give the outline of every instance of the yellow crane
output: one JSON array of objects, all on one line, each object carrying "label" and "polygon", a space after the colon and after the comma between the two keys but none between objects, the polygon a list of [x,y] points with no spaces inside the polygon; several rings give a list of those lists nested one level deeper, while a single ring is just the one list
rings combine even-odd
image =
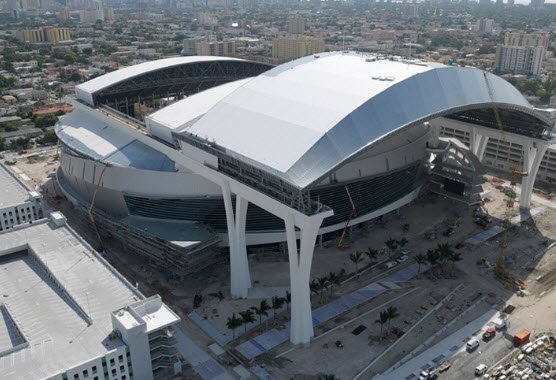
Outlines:
[{"label": "yellow crane", "polygon": [[[511,226],[511,220],[514,215],[514,210],[516,194],[515,189],[518,179],[528,175],[528,173],[520,170],[514,165],[512,167],[510,181],[510,188],[505,190],[505,208],[503,222],[503,232],[499,243],[498,252],[495,269],[495,274],[497,278],[514,288],[525,289],[525,284],[523,281],[512,277],[505,268],[504,262],[505,258],[505,253],[508,246],[509,234],[509,230]],[[491,88],[487,73],[483,72],[493,111],[497,125],[500,131],[500,140],[506,144],[508,143],[501,118],[493,96],[492,88]],[[509,146],[506,154],[507,161],[510,162],[509,151]]]}]

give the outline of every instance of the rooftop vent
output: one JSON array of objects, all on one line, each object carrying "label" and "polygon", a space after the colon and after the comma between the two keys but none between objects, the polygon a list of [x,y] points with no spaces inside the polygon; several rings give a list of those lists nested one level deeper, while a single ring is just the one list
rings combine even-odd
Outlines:
[{"label": "rooftop vent", "polygon": [[394,81],[395,79],[395,77],[391,76],[373,76],[372,78],[373,80],[384,81]]}]

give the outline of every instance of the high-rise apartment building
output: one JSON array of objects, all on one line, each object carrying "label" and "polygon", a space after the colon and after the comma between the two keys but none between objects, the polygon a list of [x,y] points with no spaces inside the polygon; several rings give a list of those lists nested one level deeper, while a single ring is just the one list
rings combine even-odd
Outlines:
[{"label": "high-rise apartment building", "polygon": [[303,34],[305,30],[305,22],[304,18],[298,15],[292,15],[288,17],[287,26],[287,30],[289,34],[297,34],[295,35]]},{"label": "high-rise apartment building", "polygon": [[524,74],[537,75],[541,72],[541,66],[548,44],[549,36],[547,32],[541,32],[528,34],[519,32],[508,32],[505,36],[505,40],[503,45],[498,45],[496,53],[495,66],[497,70],[509,70],[515,73],[520,73]]},{"label": "high-rise apartment building", "polygon": [[531,0],[529,5],[530,5],[531,8],[536,9],[543,9],[544,7],[545,0]]},{"label": "high-rise apartment building", "polygon": [[323,52],[325,49],[324,41],[320,39],[311,37],[281,37],[274,40],[272,49],[273,57],[283,61],[287,61],[299,58],[308,55]]},{"label": "high-rise apartment building", "polygon": [[60,21],[65,21],[69,20],[70,16],[70,13],[69,8],[65,7],[60,9],[58,17]]},{"label": "high-rise apartment building", "polygon": [[20,30],[16,31],[16,37],[19,41],[27,43],[40,43],[49,42],[55,44],[65,41],[71,40],[70,32],[68,28],[56,28],[44,27],[39,29],[30,29]]},{"label": "high-rise apartment building", "polygon": [[200,56],[235,56],[235,41],[221,41],[211,42],[203,41],[195,42],[195,46],[196,54]]},{"label": "high-rise apartment building", "polygon": [[493,30],[493,19],[483,18],[481,18],[477,20],[476,26],[476,30],[479,32],[487,34],[491,34]]}]

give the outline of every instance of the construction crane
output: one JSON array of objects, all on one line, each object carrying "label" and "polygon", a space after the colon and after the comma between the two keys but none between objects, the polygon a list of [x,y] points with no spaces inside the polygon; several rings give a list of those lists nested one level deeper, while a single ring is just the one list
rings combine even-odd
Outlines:
[{"label": "construction crane", "polygon": [[348,188],[347,185],[345,187],[348,197],[350,203],[352,207],[352,210],[351,210],[347,220],[341,236],[337,246],[340,249],[346,249],[350,247],[350,243],[344,241],[349,229],[351,220],[355,217],[356,213],[356,209],[352,199]]},{"label": "construction crane", "polygon": [[[513,288],[525,289],[525,283],[521,280],[513,278],[508,272],[505,267],[505,254],[508,246],[509,234],[509,230],[511,226],[511,221],[514,215],[514,209],[516,194],[515,190],[518,179],[528,175],[528,173],[520,170],[512,164],[510,183],[510,188],[504,191],[506,197],[503,224],[503,229],[502,236],[499,242],[498,253],[494,272],[496,277]],[[508,144],[502,121],[494,99],[493,92],[486,72],[483,72],[486,84],[497,126],[500,131],[500,141]],[[506,155],[507,161],[510,162],[509,151],[508,147]]]}]

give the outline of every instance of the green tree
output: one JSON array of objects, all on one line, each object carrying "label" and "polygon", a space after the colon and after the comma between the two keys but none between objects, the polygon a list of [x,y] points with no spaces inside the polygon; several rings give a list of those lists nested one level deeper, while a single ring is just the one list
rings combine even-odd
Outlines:
[{"label": "green tree", "polygon": [[330,290],[332,290],[332,287],[335,286],[340,285],[341,282],[340,277],[339,275],[333,272],[330,272],[328,276],[328,280],[330,284]]},{"label": "green tree", "polygon": [[284,297],[287,309],[288,313],[289,311],[289,306],[291,303],[291,293],[288,291],[286,291],[286,296]]},{"label": "green tree", "polygon": [[0,151],[1,151],[5,150],[6,146],[5,148],[5,140],[4,138],[0,136]]},{"label": "green tree", "polygon": [[274,296],[273,296],[271,300],[271,302],[273,313],[273,319],[275,318],[276,312],[276,311],[281,309],[286,301],[286,299],[282,297]]},{"label": "green tree", "polygon": [[388,255],[390,256],[391,253],[397,248],[398,244],[398,242],[394,239],[390,237],[385,242],[385,244],[388,249]]},{"label": "green tree", "polygon": [[232,330],[232,339],[235,339],[235,330],[242,325],[242,319],[238,318],[234,312],[232,316],[227,318],[227,320],[226,325],[228,329]]},{"label": "green tree", "polygon": [[259,325],[261,325],[263,316],[268,316],[268,311],[271,307],[268,304],[266,300],[262,300],[260,303],[259,307],[251,307],[251,308],[255,313],[258,317],[259,321]]},{"label": "green tree", "polygon": [[379,318],[375,320],[375,323],[380,324],[380,340],[382,340],[383,334],[383,329],[384,325],[388,322],[388,315],[386,311],[381,311],[379,314]]},{"label": "green tree", "polygon": [[379,251],[375,249],[370,247],[369,246],[366,252],[365,250],[365,253],[368,257],[370,261],[372,261],[377,258]]},{"label": "green tree", "polygon": [[386,311],[388,318],[388,323],[387,330],[390,331],[390,329],[391,321],[396,318],[400,316],[400,314],[397,308],[392,306],[389,306],[386,310]]},{"label": "green tree", "polygon": [[422,254],[419,254],[415,256],[414,257],[415,262],[418,264],[418,272],[420,275],[421,266],[427,262],[427,258],[426,256]]},{"label": "green tree", "polygon": [[319,294],[320,286],[319,288],[319,284],[316,279],[312,279],[309,285],[310,290],[311,294],[315,294],[315,295]]},{"label": "green tree", "polygon": [[401,239],[397,241],[397,245],[402,249],[406,246],[409,241],[404,237],[401,238]]},{"label": "green tree", "polygon": [[239,313],[239,314],[241,318],[241,322],[244,326],[244,332],[248,331],[247,330],[247,326],[248,324],[256,321],[255,315],[251,309],[247,309],[247,310],[240,312]]},{"label": "green tree", "polygon": [[329,281],[327,276],[323,276],[318,278],[319,287],[320,293],[320,300],[321,304],[323,300],[323,294],[326,294],[329,285]]},{"label": "green tree", "polygon": [[355,264],[355,271],[357,274],[358,270],[358,266],[363,260],[362,254],[364,254],[360,251],[356,251],[355,253],[351,253],[349,257],[351,261]]}]

